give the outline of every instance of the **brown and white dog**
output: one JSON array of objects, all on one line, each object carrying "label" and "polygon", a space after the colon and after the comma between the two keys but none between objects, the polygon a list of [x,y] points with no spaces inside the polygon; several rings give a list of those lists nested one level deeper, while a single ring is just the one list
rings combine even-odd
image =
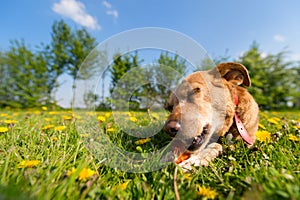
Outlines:
[{"label": "brown and white dog", "polygon": [[185,170],[191,170],[193,166],[208,165],[210,161],[217,157],[221,153],[223,149],[221,144],[217,142],[219,137],[223,136],[228,133],[231,133],[233,137],[237,139],[242,138],[249,147],[252,146],[256,139],[255,135],[258,128],[258,119],[259,109],[257,104],[254,99],[248,91],[240,85],[248,87],[252,84],[247,70],[242,64],[231,62],[219,64],[217,67],[209,71],[195,72],[185,78],[183,82],[178,86],[170,97],[166,105],[167,109],[169,109],[171,113],[168,118],[164,127],[165,131],[173,137],[172,151],[176,154],[175,162]]}]

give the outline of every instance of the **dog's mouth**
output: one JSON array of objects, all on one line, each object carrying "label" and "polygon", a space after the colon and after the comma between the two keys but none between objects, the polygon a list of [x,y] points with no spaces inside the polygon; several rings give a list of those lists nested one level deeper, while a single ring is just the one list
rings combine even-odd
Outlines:
[{"label": "dog's mouth", "polygon": [[202,145],[205,145],[206,141],[209,140],[210,126],[209,124],[208,124],[203,127],[202,132],[193,138],[187,139],[186,137],[187,140],[180,138],[176,138],[175,136],[175,140],[172,140],[172,145],[171,143],[170,149],[172,153],[171,155],[166,156],[165,160],[170,161],[174,161],[174,159],[178,161],[176,161],[177,164],[188,158],[191,154],[192,152],[197,150],[201,148]]},{"label": "dog's mouth", "polygon": [[194,151],[200,148],[203,143],[204,143],[207,138],[209,131],[210,127],[208,123],[207,125],[204,126],[202,132],[193,139],[192,143],[188,148],[189,151]]}]

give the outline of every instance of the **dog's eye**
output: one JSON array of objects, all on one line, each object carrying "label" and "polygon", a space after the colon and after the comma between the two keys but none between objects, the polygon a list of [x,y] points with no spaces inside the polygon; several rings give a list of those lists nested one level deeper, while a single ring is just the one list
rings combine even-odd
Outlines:
[{"label": "dog's eye", "polygon": [[201,89],[197,87],[197,88],[192,89],[188,94],[188,96],[192,96],[196,94],[200,93]]},{"label": "dog's eye", "polygon": [[200,93],[201,89],[199,88],[194,88],[193,91],[194,94]]}]

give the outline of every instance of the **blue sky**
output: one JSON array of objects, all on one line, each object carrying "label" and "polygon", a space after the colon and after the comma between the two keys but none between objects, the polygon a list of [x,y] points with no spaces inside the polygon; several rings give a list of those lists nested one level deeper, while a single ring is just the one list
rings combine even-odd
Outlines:
[{"label": "blue sky", "polygon": [[142,0],[41,0],[43,1],[29,0],[24,1],[18,0],[5,0],[1,2],[0,13],[0,48],[6,50],[9,45],[9,40],[23,38],[25,42],[33,47],[38,44],[42,43],[49,43],[50,37],[51,26],[55,20],[64,19],[70,26],[79,28],[82,26],[86,27],[93,36],[100,42],[117,33],[130,29],[151,26],[169,28],[183,33],[194,39],[204,47],[212,57],[216,56],[223,55],[228,48],[229,54],[234,58],[241,52],[245,51],[254,40],[260,44],[261,49],[267,53],[275,53],[282,50],[286,47],[291,53],[291,57],[295,59],[300,59],[300,1],[296,0],[283,1],[271,0],[254,0],[250,1],[234,0],[221,1],[211,0],[172,1]]},{"label": "blue sky", "polygon": [[290,52],[289,57],[294,60],[300,60],[300,0],[281,1],[277,0],[254,0],[250,1],[236,0],[195,0],[185,1],[167,0],[163,1],[153,0],[51,0],[2,0],[0,10],[0,50],[5,50],[9,48],[9,41],[15,39],[22,39],[33,48],[40,43],[50,43],[51,26],[55,20],[64,19],[67,24],[73,28],[84,27],[100,42],[120,32],[135,28],[148,27],[161,27],[175,30],[187,35],[203,46],[211,57],[223,56],[228,49],[228,55],[233,59],[248,49],[251,43],[255,40],[260,46],[261,50],[267,53],[276,53],[286,48]]}]

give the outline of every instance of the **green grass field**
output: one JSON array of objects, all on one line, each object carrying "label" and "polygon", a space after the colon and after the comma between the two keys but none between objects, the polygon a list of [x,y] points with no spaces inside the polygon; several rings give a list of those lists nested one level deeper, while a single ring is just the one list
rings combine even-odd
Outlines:
[{"label": "green grass field", "polygon": [[[143,140],[125,134],[114,124],[113,117],[110,113],[101,112],[93,113],[82,113],[82,116],[66,111],[52,112],[45,109],[22,111],[4,110],[0,111],[0,199],[175,199],[175,192],[173,183],[175,164],[170,164],[156,171],[145,173],[135,173],[125,172],[106,166],[87,149],[83,142],[90,134],[78,133],[75,124],[85,120],[87,116],[95,118],[98,122],[100,128],[104,130],[106,135],[120,148],[136,152],[151,152],[166,145],[169,141],[168,137],[162,133]],[[178,189],[181,199],[300,199],[300,112],[260,112],[260,127],[257,134],[258,140],[253,149],[245,148],[242,141],[235,141],[230,145],[225,143],[224,154],[215,160],[207,167],[197,167],[194,174],[185,174],[179,169],[177,180]],[[162,121],[159,116],[151,118],[145,113],[131,113],[131,122],[145,126],[156,120]]]}]

